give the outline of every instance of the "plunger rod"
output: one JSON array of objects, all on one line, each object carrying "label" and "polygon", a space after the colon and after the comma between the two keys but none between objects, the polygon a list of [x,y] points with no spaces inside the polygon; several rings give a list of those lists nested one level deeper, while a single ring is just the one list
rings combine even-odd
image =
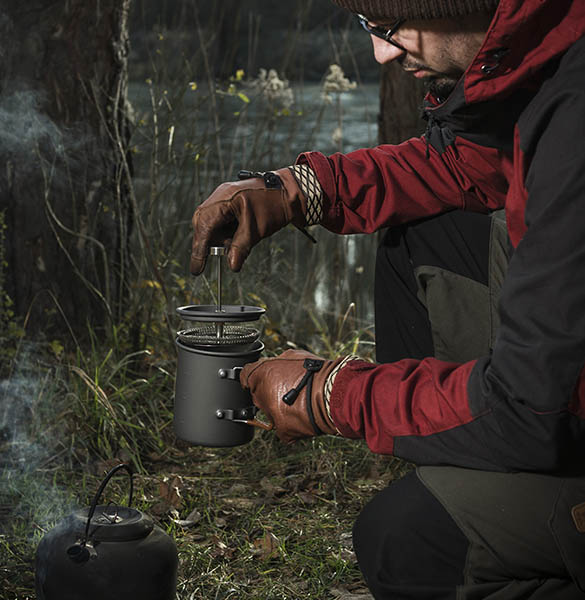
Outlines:
[{"label": "plunger rod", "polygon": [[222,267],[221,256],[218,256],[217,261],[217,311],[220,312],[222,311]]},{"label": "plunger rod", "polygon": [[[210,247],[209,255],[216,256],[217,264],[216,263],[217,282],[217,293],[216,312],[221,313],[222,311],[222,257],[225,253],[226,249],[223,247]],[[218,339],[223,337],[224,329],[223,322],[215,322],[215,332]]]}]

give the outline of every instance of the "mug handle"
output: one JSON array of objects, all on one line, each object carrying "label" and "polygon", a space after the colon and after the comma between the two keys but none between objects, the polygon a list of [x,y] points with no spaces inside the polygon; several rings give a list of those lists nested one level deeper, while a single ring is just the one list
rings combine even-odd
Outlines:
[{"label": "mug handle", "polygon": [[229,369],[223,368],[218,369],[218,377],[221,379],[226,379],[234,381],[239,382],[239,377],[243,367],[233,367]]},{"label": "mug handle", "polygon": [[244,421],[247,425],[253,426],[256,427],[263,429],[267,431],[270,431],[275,428],[273,423],[267,423],[256,418],[253,419]]},{"label": "mug handle", "polygon": [[[234,367],[230,369],[226,369],[222,368],[218,370],[218,378],[232,380],[238,382],[243,367]],[[274,423],[267,423],[258,419],[255,417],[251,419],[232,419],[233,421],[238,422],[245,423],[245,424],[263,429],[270,432],[274,427]],[[224,413],[228,411],[224,411]]]},{"label": "mug handle", "polygon": [[239,423],[257,427],[269,431],[273,429],[274,427],[273,423],[267,423],[256,418],[256,414],[259,409],[253,405],[244,408],[236,409],[220,409],[216,410],[215,414],[218,419],[224,419],[235,423]]}]

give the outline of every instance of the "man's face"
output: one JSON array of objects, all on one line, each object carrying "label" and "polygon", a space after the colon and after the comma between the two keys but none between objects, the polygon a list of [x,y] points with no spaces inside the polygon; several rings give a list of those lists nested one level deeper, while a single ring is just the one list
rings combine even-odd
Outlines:
[{"label": "man's face", "polygon": [[[488,15],[478,14],[456,19],[406,20],[392,39],[405,49],[404,51],[375,36],[371,35],[375,58],[381,65],[395,60],[399,62],[403,69],[426,82],[429,90],[439,99],[444,100],[450,93],[459,79],[472,61],[482,44],[491,19]],[[376,21],[375,25],[385,26],[390,24]]]}]

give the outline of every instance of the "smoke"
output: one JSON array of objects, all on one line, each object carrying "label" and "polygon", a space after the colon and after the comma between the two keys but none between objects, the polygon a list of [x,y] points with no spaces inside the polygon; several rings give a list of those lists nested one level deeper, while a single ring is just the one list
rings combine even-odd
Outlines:
[{"label": "smoke", "polygon": [[[4,498],[10,506],[11,518],[21,519],[29,523],[48,524],[74,509],[75,502],[66,491],[52,481],[54,475],[68,447],[59,441],[64,440],[64,433],[60,428],[58,416],[58,401],[52,372],[38,364],[32,358],[34,345],[24,346],[19,363],[10,377],[0,382],[0,502]],[[31,529],[31,537],[40,532]]]},{"label": "smoke", "polygon": [[28,471],[41,463],[46,454],[45,450],[38,440],[31,439],[30,428],[35,402],[41,395],[42,384],[38,379],[21,374],[10,379],[0,382],[0,441],[5,447],[2,456],[3,467],[16,471]]},{"label": "smoke", "polygon": [[42,112],[42,105],[44,100],[41,94],[29,90],[11,91],[0,97],[0,155],[4,158],[10,157],[27,163],[41,150],[56,158],[65,156],[66,141],[62,132],[50,118]]},{"label": "smoke", "polygon": [[[26,84],[16,82],[4,86],[4,92],[0,94],[0,164],[4,173],[3,184],[11,185],[14,175],[24,182],[30,179],[36,182],[38,177],[53,188],[54,192],[61,193],[70,188],[87,166],[87,154],[96,137],[88,133],[87,125],[79,122],[73,125],[58,125],[50,116],[47,110],[47,102],[44,93],[27,88]],[[99,162],[94,162],[92,167],[96,168]]]}]

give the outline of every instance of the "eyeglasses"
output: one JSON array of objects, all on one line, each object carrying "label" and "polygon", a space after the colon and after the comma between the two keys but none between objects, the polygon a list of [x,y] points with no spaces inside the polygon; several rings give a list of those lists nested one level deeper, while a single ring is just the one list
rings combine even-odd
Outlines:
[{"label": "eyeglasses", "polygon": [[407,19],[399,19],[389,28],[378,26],[370,25],[368,19],[359,13],[357,16],[360,24],[368,33],[382,39],[404,52],[407,52],[405,48],[393,40],[392,38]]}]

